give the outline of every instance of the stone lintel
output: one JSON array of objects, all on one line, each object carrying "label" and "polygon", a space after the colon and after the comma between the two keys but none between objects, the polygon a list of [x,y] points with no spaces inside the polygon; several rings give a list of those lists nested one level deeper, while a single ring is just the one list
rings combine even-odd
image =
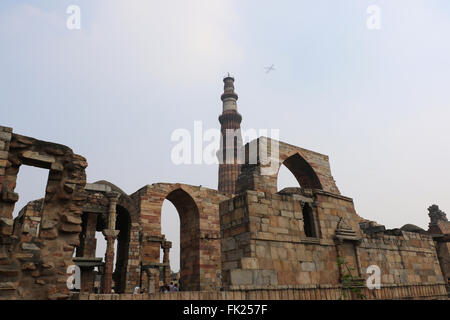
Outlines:
[{"label": "stone lintel", "polygon": [[91,267],[102,266],[104,265],[103,258],[99,258],[83,257],[75,257],[72,259],[75,264],[80,267]]},{"label": "stone lintel", "polygon": [[30,165],[41,167],[41,166],[45,168],[50,169],[52,164],[56,162],[55,158],[52,156],[47,155],[32,151],[24,151],[21,155],[25,163],[25,164]]},{"label": "stone lintel", "polygon": [[86,183],[85,190],[90,191],[103,192],[108,193],[106,192],[111,192],[111,190],[112,190],[110,186],[102,184],[90,183]]},{"label": "stone lintel", "polygon": [[165,240],[164,236],[160,235],[162,236],[149,236],[145,237],[145,242],[158,242],[160,243],[164,241]]},{"label": "stone lintel", "polygon": [[108,211],[108,207],[97,205],[93,205],[87,204],[83,206],[83,212],[90,213],[98,214],[107,213]]}]

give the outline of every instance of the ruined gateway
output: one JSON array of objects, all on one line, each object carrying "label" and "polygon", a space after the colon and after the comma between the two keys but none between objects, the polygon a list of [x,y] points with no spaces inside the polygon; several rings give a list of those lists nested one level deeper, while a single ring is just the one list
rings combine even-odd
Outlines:
[{"label": "ruined gateway", "polygon": [[[266,156],[276,168],[272,174],[264,173],[266,161],[259,157],[254,164],[223,163],[219,165],[219,190],[177,183],[153,183],[128,195],[109,182],[86,183],[86,159],[64,146],[39,140],[14,133],[12,128],[0,127],[0,299],[338,299],[343,297],[345,275],[350,275],[355,287],[368,299],[446,299],[450,274],[450,224],[445,215],[435,204],[429,207],[430,224],[428,232],[409,224],[395,230],[386,230],[383,226],[359,217],[355,211],[352,199],[341,194],[332,176],[328,156],[263,137],[255,141],[260,149],[268,148]],[[159,281],[167,284],[170,279],[169,254],[171,244],[161,232],[161,206],[166,198],[176,206],[180,219],[180,280],[182,292],[164,294],[158,292]],[[36,166],[50,170],[44,198],[28,203],[13,221],[13,210],[19,196],[14,191],[18,172],[22,165]],[[223,136],[227,129],[239,130],[242,118],[237,109],[237,95],[234,90],[234,79],[226,76],[223,96],[223,112],[219,118]],[[299,181],[301,188],[287,188],[277,192],[277,173],[283,163]],[[370,290],[364,286],[370,264],[381,268],[381,288]],[[81,289],[75,293],[67,287],[68,271],[73,264],[81,269]],[[102,231],[107,241],[106,257],[95,257],[95,231]],[[95,277],[101,277],[100,293],[94,293]],[[135,286],[146,288],[147,293],[132,295]],[[237,142],[230,151],[235,155],[241,139],[238,133]],[[270,146],[279,145],[279,155],[272,154]],[[114,267],[114,242],[117,241],[117,259]],[[247,155],[251,143],[244,146]],[[164,252],[162,264],[160,258],[161,248]]]}]

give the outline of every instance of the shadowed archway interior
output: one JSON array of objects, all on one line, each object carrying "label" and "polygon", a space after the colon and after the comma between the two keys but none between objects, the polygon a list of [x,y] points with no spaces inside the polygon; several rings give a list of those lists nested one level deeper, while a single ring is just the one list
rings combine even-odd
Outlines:
[{"label": "shadowed archway interior", "polygon": [[292,173],[295,177],[301,187],[307,189],[322,189],[322,186],[318,177],[314,170],[311,166],[303,157],[297,153],[284,160],[282,164],[286,166]]},{"label": "shadowed archway interior", "polygon": [[194,200],[188,193],[181,189],[176,189],[168,194],[166,198],[168,200],[174,205],[178,212],[180,220],[180,289],[195,291],[200,289],[200,258],[199,235],[200,231],[199,214],[199,210]]},{"label": "shadowed archway interior", "polygon": [[116,220],[116,230],[120,231],[118,235],[117,242],[117,246],[115,268],[113,275],[115,286],[115,292],[120,293],[125,292],[126,280],[128,261],[128,253],[129,249],[130,235],[131,221],[129,212],[121,206],[117,205],[116,208],[117,215]]}]

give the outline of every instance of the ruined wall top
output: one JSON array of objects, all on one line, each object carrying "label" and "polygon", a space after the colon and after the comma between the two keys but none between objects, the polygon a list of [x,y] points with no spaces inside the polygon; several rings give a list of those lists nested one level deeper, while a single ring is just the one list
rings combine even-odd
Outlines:
[{"label": "ruined wall top", "polygon": [[340,195],[340,192],[331,173],[330,165],[328,156],[266,137],[261,137],[250,142],[245,145],[245,163],[243,167],[237,183],[237,192],[241,192],[247,190],[263,191],[273,193],[277,193],[277,178],[280,167],[284,164],[294,175],[302,188],[311,189],[318,189],[335,194]]}]

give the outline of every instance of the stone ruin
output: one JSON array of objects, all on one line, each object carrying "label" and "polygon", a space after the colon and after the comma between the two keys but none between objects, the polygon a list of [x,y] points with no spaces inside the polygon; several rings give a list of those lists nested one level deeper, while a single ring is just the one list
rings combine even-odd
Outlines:
[{"label": "stone ruin", "polygon": [[[446,298],[450,276],[450,225],[445,215],[435,204],[429,208],[430,223],[428,232],[410,224],[394,231],[362,218],[356,213],[352,199],[341,194],[332,176],[328,156],[263,137],[242,147],[240,133],[241,116],[237,111],[237,95],[234,91],[234,79],[226,76],[223,96],[223,112],[219,119],[222,126],[223,139],[220,152],[227,152],[225,130],[230,129],[237,131],[237,142],[231,150],[235,156],[232,163],[219,162],[219,190],[177,183],[156,183],[145,186],[130,195],[107,181],[86,184],[86,159],[64,146],[16,134],[11,128],[0,127],[0,299],[65,299],[98,296],[115,296],[131,298],[135,287],[146,288],[148,299],[163,298],[158,292],[160,281],[167,285],[171,281],[169,253],[172,244],[161,232],[161,208],[165,198],[173,203],[180,216],[180,294],[201,298],[196,292],[205,293],[210,300],[224,297],[294,299],[336,299],[342,291],[344,276],[349,272],[369,298],[379,299],[394,298]],[[34,166],[50,170],[44,198],[29,202],[14,220],[12,214],[19,195],[14,192],[18,173],[22,165]],[[301,187],[283,189],[277,193],[277,177],[280,165],[285,165],[295,176]],[[240,164],[236,160],[236,150],[243,147],[247,155],[250,146],[255,142],[259,149],[268,149],[264,159],[258,154],[257,162]],[[377,265],[381,271],[381,289],[369,290],[362,285],[370,265]],[[105,257],[96,257],[96,232],[102,232],[107,242]],[[80,287],[69,291],[68,280],[73,265],[80,269]],[[267,171],[267,158],[275,170]],[[267,146],[278,146],[277,154]]]}]

